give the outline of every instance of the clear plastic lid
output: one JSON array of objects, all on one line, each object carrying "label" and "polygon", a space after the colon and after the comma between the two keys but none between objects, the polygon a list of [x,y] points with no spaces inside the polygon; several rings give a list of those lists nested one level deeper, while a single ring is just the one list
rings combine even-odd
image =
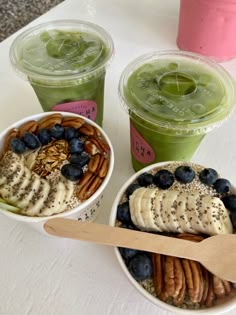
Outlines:
[{"label": "clear plastic lid", "polygon": [[57,84],[63,80],[89,80],[91,76],[96,75],[100,71],[104,71],[104,67],[108,64],[113,54],[113,41],[109,34],[102,28],[92,23],[75,20],[59,20],[38,25],[27,30],[19,35],[14,41],[10,50],[10,59],[15,69],[27,79],[30,80],[45,81]]},{"label": "clear plastic lid", "polygon": [[229,74],[220,65],[209,59],[199,55],[191,53],[178,51],[165,51],[147,54],[138,58],[128,65],[123,72],[120,80],[119,89],[121,98],[130,116],[148,128],[166,133],[181,135],[191,135],[205,133],[217,126],[229,115],[235,103],[236,97],[235,83]]}]

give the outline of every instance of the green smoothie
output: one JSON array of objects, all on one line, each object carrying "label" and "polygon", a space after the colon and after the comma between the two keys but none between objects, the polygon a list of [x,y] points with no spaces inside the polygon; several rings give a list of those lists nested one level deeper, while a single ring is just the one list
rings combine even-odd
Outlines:
[{"label": "green smoothie", "polygon": [[131,155],[133,167],[136,171],[152,163],[171,160],[190,160],[207,132],[220,124],[230,113],[235,101],[235,86],[233,81],[223,68],[212,61],[197,55],[183,52],[165,52],[158,54],[148,54],[137,59],[124,70],[120,82],[120,95],[127,108],[130,118]]},{"label": "green smoothie", "polygon": [[43,24],[28,30],[17,37],[12,45],[10,54],[12,63],[18,71],[22,73],[26,76],[34,90],[44,111],[50,111],[50,110],[74,112],[96,121],[100,125],[102,125],[103,117],[104,89],[104,84],[107,64],[110,60],[113,53],[113,44],[111,38],[104,30],[97,26],[90,23],[77,21],[55,21],[57,22]]}]

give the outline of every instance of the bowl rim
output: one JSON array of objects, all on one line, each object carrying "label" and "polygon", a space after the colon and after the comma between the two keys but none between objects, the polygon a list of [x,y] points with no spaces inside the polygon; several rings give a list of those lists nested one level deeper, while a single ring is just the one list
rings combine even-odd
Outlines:
[{"label": "bowl rim", "polygon": [[[115,255],[119,263],[121,268],[133,286],[145,297],[155,305],[165,310],[178,314],[186,315],[189,314],[193,315],[194,314],[210,314],[214,315],[218,314],[222,314],[231,310],[236,307],[236,298],[233,297],[226,301],[225,303],[216,305],[208,308],[202,309],[187,309],[179,308],[173,305],[166,303],[155,297],[141,286],[131,275],[127,268],[123,259],[117,247],[114,248]],[[140,170],[129,177],[126,182],[122,185],[117,194],[113,202],[111,209],[109,220],[109,225],[114,226],[116,218],[117,206],[122,196],[127,188],[138,176],[155,168],[169,164],[178,163],[185,163],[184,161],[164,161],[166,162],[161,162],[150,165]],[[195,162],[189,161],[185,162],[190,163],[201,166],[206,167],[201,164]],[[233,185],[233,190],[236,189]]]},{"label": "bowl rim", "polygon": [[113,171],[114,165],[114,151],[113,146],[110,139],[107,134],[98,124],[91,120],[81,115],[69,112],[59,111],[51,111],[49,112],[43,112],[27,116],[13,123],[8,127],[3,130],[0,134],[0,152],[2,151],[3,145],[3,140],[6,135],[11,129],[16,128],[26,122],[30,120],[35,120],[37,121],[42,118],[48,116],[55,114],[60,114],[66,117],[70,116],[84,119],[86,123],[88,123],[97,128],[101,133],[105,140],[108,144],[110,148],[110,160],[108,172],[101,185],[93,195],[88,199],[80,204],[76,207],[70,210],[64,212],[49,216],[37,217],[25,216],[20,214],[16,214],[6,210],[0,208],[0,214],[3,214],[11,218],[16,220],[25,222],[34,223],[42,222],[51,218],[62,217],[66,217],[72,215],[72,214],[81,212],[93,203],[96,199],[103,191],[106,187],[111,177]]}]

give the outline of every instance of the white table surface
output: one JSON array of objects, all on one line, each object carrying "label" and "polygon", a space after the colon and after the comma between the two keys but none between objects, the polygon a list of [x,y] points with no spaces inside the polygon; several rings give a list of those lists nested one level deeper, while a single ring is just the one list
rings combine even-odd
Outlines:
[{"label": "white table surface", "polygon": [[[165,315],[170,314],[152,304],[136,291],[126,278],[117,262],[112,248],[69,240],[48,238],[40,235],[34,231],[1,215],[0,220],[0,315],[123,315],[132,314]],[[121,107],[118,98],[117,88],[120,75],[126,64],[139,55],[156,50],[171,49],[176,49],[179,0],[147,0],[143,1],[129,0],[67,0],[29,25],[57,19],[68,18],[85,20],[93,22],[105,28],[113,36],[115,47],[115,57],[108,71],[106,80],[104,128],[110,136],[114,146],[116,161],[113,175],[104,197],[103,210],[96,221],[108,224],[109,212],[115,195],[119,188],[133,172],[130,161],[128,117]],[[30,85],[19,78],[11,68],[8,58],[9,48],[16,34],[0,43],[0,130],[4,129],[11,123],[25,116],[43,111]],[[236,183],[236,135],[236,112],[223,126],[207,135],[193,159],[201,164],[215,168],[231,181]],[[236,79],[236,59],[223,64]],[[234,310],[226,314],[235,314]]]}]

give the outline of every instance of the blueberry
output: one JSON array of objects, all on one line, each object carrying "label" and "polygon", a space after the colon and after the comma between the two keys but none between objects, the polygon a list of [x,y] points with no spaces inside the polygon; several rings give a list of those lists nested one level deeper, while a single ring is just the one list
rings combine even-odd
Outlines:
[{"label": "blueberry", "polygon": [[65,129],[65,136],[64,134],[65,139],[69,141],[70,140],[74,138],[78,138],[78,136],[79,134],[77,129],[73,127],[69,127]]},{"label": "blueberry", "polygon": [[70,140],[69,145],[69,149],[70,153],[78,153],[78,154],[82,153],[84,148],[83,143],[80,139],[76,138],[74,138]]},{"label": "blueberry", "polygon": [[130,213],[129,202],[125,202],[123,203],[118,205],[117,210],[117,219],[123,223],[130,224],[132,224],[131,217]]},{"label": "blueberry", "polygon": [[41,128],[43,129],[40,129],[37,135],[39,140],[42,143],[40,144],[47,145],[49,142],[50,144],[51,139],[51,136],[49,130],[45,128]]},{"label": "blueberry", "polygon": [[81,167],[82,167],[89,163],[90,157],[87,153],[83,152],[81,153],[83,154],[77,154],[75,153],[71,154],[69,161],[69,162],[73,164],[77,164]]},{"label": "blueberry", "polygon": [[50,128],[50,133],[51,137],[55,138],[56,139],[62,139],[64,138],[64,134],[65,130],[64,127],[59,124],[55,124],[54,126]]},{"label": "blueberry", "polygon": [[142,187],[138,184],[135,183],[131,184],[130,184],[126,190],[125,195],[126,193],[127,198],[129,198],[133,193],[136,189],[140,188]]},{"label": "blueberry", "polygon": [[185,184],[188,183],[192,182],[195,177],[195,173],[191,167],[187,166],[180,166],[178,167],[177,167],[174,174],[175,174],[176,179],[180,182]]},{"label": "blueberry", "polygon": [[126,261],[128,262],[130,259],[139,253],[139,251],[134,249],[124,248],[119,248],[119,250],[121,254],[121,255],[125,260]]},{"label": "blueberry", "polygon": [[75,164],[71,164],[69,163],[62,166],[61,171],[62,175],[68,179],[68,180],[75,181],[79,180],[83,174],[83,171],[81,167]]},{"label": "blueberry", "polygon": [[152,184],[153,184],[153,175],[149,173],[146,172],[144,173],[139,176],[138,176],[137,180],[139,185],[143,187],[146,187]]},{"label": "blueberry", "polygon": [[210,168],[206,168],[202,170],[199,175],[199,178],[201,182],[209,186],[213,185],[216,181],[218,178],[218,174],[215,169]]},{"label": "blueberry", "polygon": [[153,180],[155,185],[160,188],[163,189],[167,189],[172,186],[172,185],[174,182],[174,176],[170,171],[163,169],[159,171],[154,175],[154,179]]},{"label": "blueberry", "polygon": [[216,191],[216,192],[221,193],[225,193],[229,192],[230,188],[231,188],[231,184],[230,183],[227,179],[220,178],[218,179],[217,179],[213,185]]},{"label": "blueberry", "polygon": [[26,145],[25,144],[21,139],[17,138],[12,138],[10,141],[10,147],[12,151],[18,154],[20,154],[24,152],[25,152],[26,148]]},{"label": "blueberry", "polygon": [[37,137],[37,136],[32,133],[28,132],[25,132],[22,138],[22,139],[27,147],[31,149],[35,149],[39,147],[40,145],[40,143]]},{"label": "blueberry", "polygon": [[233,227],[236,229],[236,212],[232,212],[230,216]]},{"label": "blueberry", "polygon": [[138,281],[142,281],[151,277],[152,275],[153,268],[152,267],[152,262],[151,258],[147,255],[142,253],[140,253],[131,258],[128,265],[128,269],[133,277]]},{"label": "blueberry", "polygon": [[222,203],[223,202],[225,207],[229,210],[235,212],[236,212],[236,195],[226,195],[228,196],[224,196],[222,199]]}]

